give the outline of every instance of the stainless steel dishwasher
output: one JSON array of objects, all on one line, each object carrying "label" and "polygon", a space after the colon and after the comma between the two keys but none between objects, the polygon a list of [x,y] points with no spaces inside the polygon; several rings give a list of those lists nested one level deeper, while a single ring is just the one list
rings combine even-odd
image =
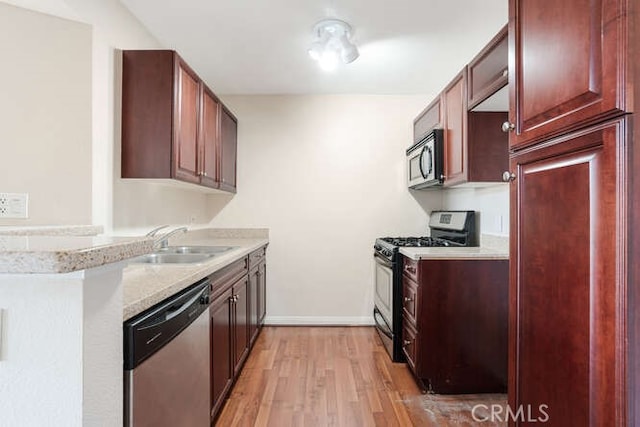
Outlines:
[{"label": "stainless steel dishwasher", "polygon": [[210,425],[210,390],[209,367],[210,360],[209,329],[209,303],[210,281],[203,280],[124,323],[124,425],[131,427],[174,427],[178,426],[205,427]]}]

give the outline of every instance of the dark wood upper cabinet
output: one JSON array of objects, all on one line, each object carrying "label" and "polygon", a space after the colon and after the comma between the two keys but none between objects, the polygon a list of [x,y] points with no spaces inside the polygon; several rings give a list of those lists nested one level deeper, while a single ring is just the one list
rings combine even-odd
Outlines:
[{"label": "dark wood upper cabinet", "polygon": [[507,26],[505,26],[475,58],[453,79],[428,107],[424,109],[414,121],[414,142],[419,142],[430,130],[441,127],[444,131],[444,187],[452,187],[466,185],[474,186],[493,185],[502,181],[502,176],[509,166],[509,136],[501,130],[503,123],[508,120],[508,104],[506,93],[508,60],[507,56],[508,50]]},{"label": "dark wood upper cabinet", "polygon": [[470,110],[485,100],[501,88],[507,85],[508,81],[508,28],[506,25],[468,65],[468,107]]},{"label": "dark wood upper cabinet", "polygon": [[235,178],[237,139],[237,120],[198,76],[174,50],[123,50],[122,117],[122,178],[174,179],[216,189],[235,192],[236,188]]},{"label": "dark wood upper cabinet", "polygon": [[187,64],[178,57],[176,61],[177,91],[175,98],[175,115],[177,122],[174,128],[175,135],[173,148],[175,169],[174,174],[176,178],[186,181],[200,183],[199,150],[199,131],[198,126],[200,122],[199,114],[200,110],[200,84],[197,75],[189,68]]},{"label": "dark wood upper cabinet", "polygon": [[468,178],[467,156],[467,69],[466,66],[452,81],[444,90],[442,94],[443,111],[444,149],[444,186],[452,186],[461,183],[466,182]]},{"label": "dark wood upper cabinet", "polygon": [[200,177],[203,184],[214,188],[218,186],[218,173],[219,169],[218,164],[219,124],[220,105],[214,94],[206,87],[204,87],[202,97],[201,141],[199,157],[201,161],[200,167],[201,175]]},{"label": "dark wood upper cabinet", "polygon": [[511,187],[512,214],[510,314],[510,361],[509,404],[514,411],[522,405],[532,405],[535,411],[543,403],[553,425],[565,426],[636,425],[625,423],[626,345],[625,330],[628,310],[626,296],[627,275],[620,257],[625,251],[625,226],[626,192],[623,169],[617,161],[624,161],[627,120],[620,119],[555,139],[525,150],[511,159],[511,166],[517,177]]},{"label": "dark wood upper cabinet", "polygon": [[554,2],[538,1],[509,0],[510,70],[510,102],[512,106],[510,118],[514,134],[510,140],[511,148],[518,149],[554,135],[600,121],[628,110],[626,103],[630,101],[625,95],[625,80],[628,54],[626,50],[626,9],[628,2],[623,0],[566,0]]},{"label": "dark wood upper cabinet", "polygon": [[442,112],[441,108],[442,104],[440,95],[435,100],[430,103],[416,118],[413,125],[414,143],[421,141],[433,128],[442,128]]},{"label": "dark wood upper cabinet", "polygon": [[237,151],[237,119],[226,108],[222,107],[220,117],[220,188],[226,191],[232,192],[236,192],[236,173]]}]

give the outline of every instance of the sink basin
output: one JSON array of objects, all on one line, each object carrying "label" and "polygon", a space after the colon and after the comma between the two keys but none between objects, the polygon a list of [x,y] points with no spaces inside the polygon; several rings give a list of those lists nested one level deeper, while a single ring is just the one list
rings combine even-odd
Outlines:
[{"label": "sink basin", "polygon": [[151,253],[133,259],[131,262],[136,263],[167,264],[166,263],[176,264],[197,263],[206,261],[215,256],[213,253]]},{"label": "sink basin", "polygon": [[236,248],[233,246],[169,246],[169,247],[158,250],[157,253],[176,254],[219,254],[230,250]]}]

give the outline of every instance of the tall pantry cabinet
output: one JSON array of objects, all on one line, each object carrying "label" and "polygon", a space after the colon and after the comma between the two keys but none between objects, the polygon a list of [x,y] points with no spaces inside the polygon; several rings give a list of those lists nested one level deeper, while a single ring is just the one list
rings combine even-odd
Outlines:
[{"label": "tall pantry cabinet", "polygon": [[639,74],[638,1],[620,0],[564,0],[558,3],[541,0],[509,0],[509,63],[510,113],[504,129],[510,132],[510,170],[504,178],[511,181],[511,230],[509,372],[509,406],[515,414],[509,425],[536,425],[547,417],[552,426],[637,426],[640,422],[638,363],[640,348],[640,257],[640,195],[640,150],[634,146],[640,141],[633,99],[640,99],[635,82]]}]

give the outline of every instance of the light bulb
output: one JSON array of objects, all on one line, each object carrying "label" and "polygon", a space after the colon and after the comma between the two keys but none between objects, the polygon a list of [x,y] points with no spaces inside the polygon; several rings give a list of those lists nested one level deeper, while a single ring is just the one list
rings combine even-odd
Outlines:
[{"label": "light bulb", "polygon": [[320,42],[313,42],[308,50],[308,52],[311,58],[317,61],[320,60],[321,57],[324,49],[324,45]]},{"label": "light bulb", "polygon": [[321,68],[325,71],[332,71],[336,69],[338,65],[339,61],[339,57],[338,52],[332,49],[325,49],[319,60],[319,64]]},{"label": "light bulb", "polygon": [[350,63],[356,60],[359,56],[359,52],[357,48],[353,43],[347,42],[347,44],[343,44],[343,49],[342,47],[341,55],[342,61],[346,64]]}]

